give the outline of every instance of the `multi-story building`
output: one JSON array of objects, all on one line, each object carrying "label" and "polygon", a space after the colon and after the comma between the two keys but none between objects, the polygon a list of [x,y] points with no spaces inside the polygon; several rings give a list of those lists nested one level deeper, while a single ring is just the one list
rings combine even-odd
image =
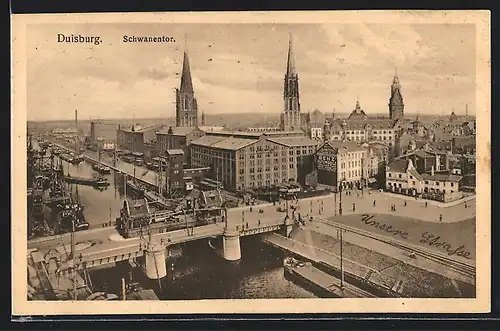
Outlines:
[{"label": "multi-story building", "polygon": [[156,128],[152,126],[143,127],[139,125],[133,125],[130,127],[125,127],[119,126],[117,133],[117,147],[126,151],[137,153],[144,153],[144,144],[154,142],[156,139]]},{"label": "multi-story building", "polygon": [[415,196],[421,196],[428,199],[437,200],[446,202],[460,199],[463,195],[460,189],[461,176],[450,174],[436,174],[432,166],[430,173],[420,174],[415,167],[411,159],[397,159],[390,163],[386,170],[386,189],[391,192]]},{"label": "multi-story building", "polygon": [[[197,139],[205,134],[206,132],[197,127],[165,127],[156,132],[157,150],[158,155],[165,155],[166,150],[176,149],[180,149],[184,152],[183,156],[185,164],[190,165],[190,151],[189,146],[192,140]],[[217,130],[212,132],[218,132]]]},{"label": "multi-story building", "polygon": [[212,178],[223,183],[224,188],[233,191],[272,185],[291,180],[298,180],[301,176],[306,177],[300,172],[310,170],[312,166],[308,166],[309,156],[315,153],[317,142],[296,133],[273,132],[263,133],[235,132],[208,133],[204,136],[191,142],[191,159],[193,167],[212,167]]},{"label": "multi-story building", "polygon": [[183,157],[184,151],[181,149],[168,149],[165,153],[165,158],[167,162],[166,175],[166,193],[167,197],[178,197],[182,196],[186,188],[184,182],[184,170],[183,172],[184,155]]},{"label": "multi-story building", "polygon": [[90,124],[90,142],[94,144],[100,141],[110,142],[111,141],[116,142],[117,138],[117,132],[119,128],[118,124],[109,123],[105,123],[98,121],[92,121]]},{"label": "multi-story building", "polygon": [[393,156],[394,157],[397,145],[398,131],[395,125],[396,121],[389,119],[381,119],[375,118],[342,120],[337,118],[330,120],[325,124],[324,131],[324,135],[326,139],[335,141],[337,140],[344,141],[342,140],[353,141],[359,143],[367,142],[371,144],[374,143],[382,144],[388,147],[388,156],[390,160]]},{"label": "multi-story building", "polygon": [[316,155],[316,167],[318,174],[318,183],[338,188],[341,187],[356,186],[358,187],[363,186],[373,181],[378,172],[379,161],[377,155],[370,149],[359,145],[354,142],[348,141],[328,141],[318,148]]},{"label": "multi-story building", "polygon": [[292,39],[290,35],[286,72],[284,80],[284,89],[283,93],[284,105],[283,111],[280,118],[280,127],[282,131],[297,131],[301,129],[300,97],[299,96],[299,79],[295,64],[295,61],[292,44]]}]

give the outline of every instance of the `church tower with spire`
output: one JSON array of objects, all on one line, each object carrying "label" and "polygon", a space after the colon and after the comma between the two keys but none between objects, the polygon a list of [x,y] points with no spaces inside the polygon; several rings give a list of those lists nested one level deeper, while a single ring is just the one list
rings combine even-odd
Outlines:
[{"label": "church tower with spire", "polygon": [[288,53],[286,74],[284,80],[284,92],[283,96],[284,100],[284,108],[281,116],[280,127],[282,131],[296,131],[300,130],[301,124],[299,90],[299,80],[295,65],[295,61],[292,44],[292,38],[290,34]]},{"label": "church tower with spire", "polygon": [[389,115],[390,119],[396,120],[400,119],[404,119],[404,105],[403,98],[401,92],[401,87],[398,76],[397,72],[396,70],[393,80],[391,88],[391,95],[389,101]]},{"label": "church tower with spire", "polygon": [[176,89],[176,127],[194,127],[198,125],[198,112],[197,101],[195,97],[191,75],[188,55],[186,46],[184,52],[183,65],[182,70],[180,88]]}]

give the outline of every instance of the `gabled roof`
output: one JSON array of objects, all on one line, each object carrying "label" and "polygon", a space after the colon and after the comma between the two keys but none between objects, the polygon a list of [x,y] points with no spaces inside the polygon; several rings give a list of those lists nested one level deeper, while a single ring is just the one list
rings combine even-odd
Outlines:
[{"label": "gabled roof", "polygon": [[408,163],[409,161],[405,159],[395,159],[388,165],[390,173],[391,172],[407,173],[406,172],[406,171],[408,167]]},{"label": "gabled roof", "polygon": [[409,173],[414,176],[417,180],[422,181],[423,179],[422,175],[420,173],[419,174],[417,170],[412,168],[412,169],[409,170]]}]

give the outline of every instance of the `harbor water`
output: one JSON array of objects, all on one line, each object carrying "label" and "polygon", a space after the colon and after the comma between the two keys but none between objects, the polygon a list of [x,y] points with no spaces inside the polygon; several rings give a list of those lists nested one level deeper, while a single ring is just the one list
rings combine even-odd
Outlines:
[{"label": "harbor water", "polygon": [[[167,300],[211,299],[291,298],[315,298],[314,294],[285,279],[283,267],[283,253],[267,246],[254,237],[246,237],[241,240],[242,259],[236,263],[227,262],[216,253],[207,240],[202,240],[184,245],[176,249],[180,252],[173,262],[173,269],[170,261],[168,271],[169,275],[160,282],[147,279],[136,270],[134,281],[139,281],[141,287],[154,289],[160,299]],[[113,172],[108,175],[101,175],[107,178],[111,185],[102,191],[91,187],[78,186],[78,194],[81,202],[84,206],[85,217],[91,228],[99,227],[106,223],[113,222],[119,216],[124,197],[123,180],[120,175]],[[112,268],[91,271],[92,282],[95,291],[105,290],[109,293],[120,294],[121,277],[130,280],[130,275],[125,265]],[[91,177],[96,175],[89,163],[83,162],[78,165],[69,165],[63,161],[64,172],[76,176]],[[71,189],[76,192],[76,184]]]}]

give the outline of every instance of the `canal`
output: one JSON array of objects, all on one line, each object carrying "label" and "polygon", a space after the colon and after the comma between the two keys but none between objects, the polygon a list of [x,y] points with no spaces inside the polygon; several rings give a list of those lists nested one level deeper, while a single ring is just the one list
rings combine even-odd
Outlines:
[{"label": "canal", "polygon": [[[167,300],[276,298],[313,298],[317,296],[284,278],[283,261],[283,253],[262,243],[255,237],[246,237],[241,239],[241,251],[242,259],[236,263],[230,263],[221,258],[209,245],[208,240],[202,240],[184,245],[177,250],[180,254],[175,257],[173,272],[169,263],[169,275],[163,279],[160,283],[146,279],[140,272],[136,272],[135,279],[145,288],[152,288],[157,294],[160,299]],[[91,228],[101,226],[105,223],[113,222],[118,216],[124,198],[123,181],[120,174],[112,173],[106,176],[111,184],[107,189],[100,191],[90,187],[73,185],[72,190],[78,193],[81,202],[84,206],[84,214]],[[105,290],[111,293],[120,294],[120,278],[129,279],[128,271],[123,268],[117,267],[106,269],[91,271],[92,280],[95,291]],[[63,161],[64,171],[76,176],[90,177],[96,176],[89,163],[83,162],[78,165],[69,165]]]}]

